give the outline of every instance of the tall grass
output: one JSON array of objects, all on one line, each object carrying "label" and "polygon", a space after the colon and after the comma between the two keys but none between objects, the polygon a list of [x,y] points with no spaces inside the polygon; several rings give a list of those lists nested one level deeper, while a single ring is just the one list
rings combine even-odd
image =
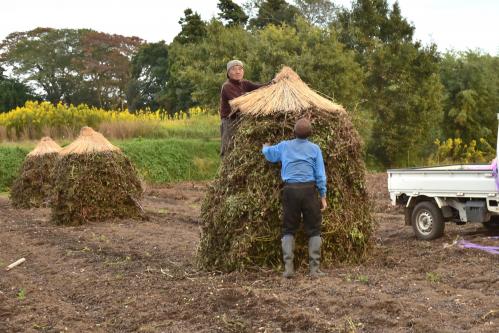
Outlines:
[{"label": "tall grass", "polygon": [[133,114],[127,111],[109,111],[84,105],[77,106],[60,104],[54,106],[48,102],[27,102],[24,107],[19,107],[7,113],[0,114],[0,141],[15,141],[36,140],[44,136],[49,136],[55,139],[61,139],[70,140],[76,137],[83,126],[89,126],[99,131],[111,139],[124,139],[137,137],[158,138],[170,138],[174,137],[207,139],[219,136],[219,117],[199,108],[194,108],[186,112],[177,113],[174,117],[168,117],[162,112],[141,111]]},{"label": "tall grass", "polygon": [[216,174],[219,164],[220,143],[216,141],[204,141],[196,139],[133,139],[116,143],[132,161],[137,168],[144,179],[150,183],[166,183],[189,180],[205,180],[212,179]]},{"label": "tall grass", "polygon": [[0,192],[4,192],[7,191],[9,187],[17,176],[18,170],[24,159],[26,154],[31,150],[25,147],[15,146],[0,146]]}]

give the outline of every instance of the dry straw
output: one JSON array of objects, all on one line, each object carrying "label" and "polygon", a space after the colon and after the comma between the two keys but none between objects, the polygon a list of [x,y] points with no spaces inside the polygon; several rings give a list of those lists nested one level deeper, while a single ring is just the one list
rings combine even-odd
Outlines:
[{"label": "dry straw", "polygon": [[314,109],[319,111],[332,112],[344,112],[344,108],[340,105],[333,102],[321,96],[305,84],[295,72],[290,67],[285,67],[274,77],[274,83],[230,101],[232,110],[250,116],[267,116],[281,113],[294,114],[299,114],[304,111]]},{"label": "dry straw", "polygon": [[29,157],[45,155],[45,154],[58,153],[61,151],[61,147],[54,141],[49,137],[43,137],[37,145],[27,156]]},{"label": "dry straw", "polygon": [[[266,162],[261,152],[262,144],[268,142],[275,144],[282,140],[293,139],[293,124],[302,117],[310,118],[313,126],[313,134],[310,140],[321,147],[326,168],[328,193],[327,197],[329,208],[323,214],[322,232],[323,242],[323,257],[325,265],[337,262],[359,262],[368,253],[373,225],[370,205],[365,185],[365,170],[361,140],[348,115],[341,106],[320,96],[306,85],[289,67],[285,67],[276,77],[273,84],[259,89],[235,99],[231,103],[233,110],[242,115],[233,140],[233,147],[224,157],[216,179],[209,185],[201,211],[203,225],[198,255],[199,264],[205,269],[227,271],[252,267],[276,267],[282,264],[280,240],[282,216],[280,166]],[[307,258],[306,237],[302,229],[297,236],[296,263],[304,262]]]},{"label": "dry straw", "polygon": [[60,151],[60,155],[62,156],[70,154],[81,154],[102,152],[111,151],[120,151],[120,149],[112,144],[100,133],[95,131],[89,127],[83,127],[80,132],[79,136],[76,140],[66,147]]}]

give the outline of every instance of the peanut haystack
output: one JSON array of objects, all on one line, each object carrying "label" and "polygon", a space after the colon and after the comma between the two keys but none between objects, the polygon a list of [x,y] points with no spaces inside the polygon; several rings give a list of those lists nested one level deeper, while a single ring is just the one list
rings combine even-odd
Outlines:
[{"label": "peanut haystack", "polygon": [[27,155],[20,169],[19,175],[13,183],[10,194],[12,205],[17,208],[25,208],[48,207],[51,199],[54,180],[53,175],[53,171],[58,159],[58,153],[62,148],[49,137],[43,137],[33,151]]},{"label": "peanut haystack", "polygon": [[[281,220],[282,216],[280,166],[268,163],[261,153],[261,145],[266,142],[275,144],[282,140],[293,139],[293,127],[297,119],[308,116],[313,126],[313,133],[310,140],[321,147],[326,168],[328,192],[327,197],[329,207],[323,214],[322,235],[323,239],[322,252],[323,263],[327,265],[334,262],[357,262],[364,258],[370,246],[370,239],[373,229],[373,220],[365,184],[365,167],[362,156],[362,143],[359,135],[353,126],[348,115],[342,107],[319,95],[308,87],[291,68],[285,67],[275,78],[276,83],[244,95],[231,101],[232,111],[241,113],[241,119],[234,138],[234,147],[224,156],[218,175],[209,187],[202,208],[202,230],[198,258],[201,268],[226,271],[251,267],[277,267],[281,265]],[[308,257],[306,246],[307,240],[302,229],[297,236],[295,259],[299,263]]]},{"label": "peanut haystack", "polygon": [[60,157],[55,168],[55,178],[54,199],[52,203],[52,219],[59,224],[79,224],[89,221],[101,221],[112,218],[133,218],[142,216],[143,212],[139,202],[142,197],[143,192],[140,180],[137,172],[129,159],[121,152],[119,148],[113,145],[101,134],[88,127],[84,127],[75,141],[60,151]]}]

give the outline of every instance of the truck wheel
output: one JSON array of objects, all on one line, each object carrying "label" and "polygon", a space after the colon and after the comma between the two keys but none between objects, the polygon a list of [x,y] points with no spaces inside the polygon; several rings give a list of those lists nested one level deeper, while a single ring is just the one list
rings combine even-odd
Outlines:
[{"label": "truck wheel", "polygon": [[492,231],[499,231],[499,216],[492,216],[490,221],[486,222],[483,222],[482,224],[487,230]]},{"label": "truck wheel", "polygon": [[424,201],[417,204],[414,208],[411,219],[413,229],[415,234],[418,239],[425,240],[432,240],[440,237],[443,235],[445,226],[442,214],[440,210],[434,203],[428,201]]}]

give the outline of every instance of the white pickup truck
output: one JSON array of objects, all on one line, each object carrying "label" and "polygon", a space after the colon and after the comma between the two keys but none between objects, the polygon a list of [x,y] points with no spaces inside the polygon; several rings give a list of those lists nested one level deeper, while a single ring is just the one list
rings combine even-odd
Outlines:
[{"label": "white pickup truck", "polygon": [[[388,188],[392,204],[405,206],[405,225],[411,225],[417,238],[425,240],[431,240],[442,236],[444,232],[445,222],[454,222],[458,224],[473,223],[483,223],[483,226],[494,230],[499,228],[499,184],[497,173],[497,162],[487,165],[454,165],[431,167],[399,169],[393,169],[387,170],[388,176]],[[499,136],[498,134],[497,151],[499,153]]]}]

